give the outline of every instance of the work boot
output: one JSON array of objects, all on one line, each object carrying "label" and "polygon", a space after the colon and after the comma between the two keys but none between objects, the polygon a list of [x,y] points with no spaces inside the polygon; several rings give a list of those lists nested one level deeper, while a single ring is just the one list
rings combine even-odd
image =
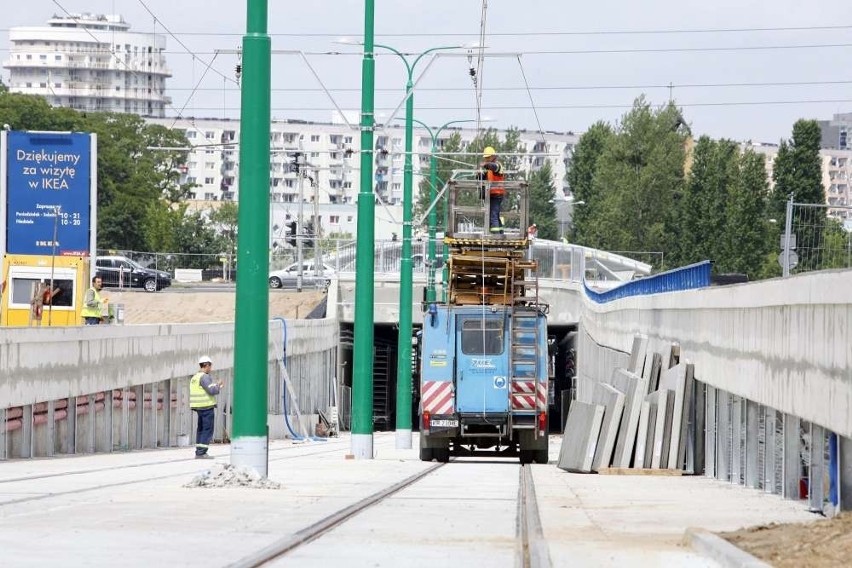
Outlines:
[{"label": "work boot", "polygon": [[196,454],[195,459],[214,459],[214,457],[208,454]]}]

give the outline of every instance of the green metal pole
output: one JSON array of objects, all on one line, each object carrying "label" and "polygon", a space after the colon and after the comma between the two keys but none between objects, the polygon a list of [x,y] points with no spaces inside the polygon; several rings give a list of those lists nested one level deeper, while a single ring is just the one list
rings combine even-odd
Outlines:
[{"label": "green metal pole", "polygon": [[413,91],[412,68],[409,68],[406,90],[405,151],[404,163],[402,248],[400,267],[399,332],[398,340],[396,412],[396,449],[410,449],[412,445],[412,415],[411,411],[412,397],[412,375],[411,371],[412,349],[411,341],[412,337],[413,267],[412,262],[413,174],[412,159],[413,137]]},{"label": "green metal pole", "polygon": [[243,81],[241,95],[240,169],[238,258],[240,274],[236,289],[235,353],[234,364],[233,426],[231,450],[231,465],[250,467],[266,478],[268,455],[267,410],[268,336],[269,332],[268,303],[269,234],[270,120],[270,99],[271,41],[267,34],[268,0],[247,0],[247,32],[243,39]]},{"label": "green metal pole", "polygon": [[374,319],[374,247],[375,229],[374,222],[375,208],[374,195],[372,189],[375,68],[374,53],[374,0],[365,0],[364,53],[362,64],[361,163],[360,187],[358,199],[356,281],[353,370],[353,384],[351,452],[355,458],[373,459],[373,359]]},{"label": "green metal pole", "polygon": [[[428,217],[428,231],[429,235],[428,250],[428,258],[429,262],[427,288],[426,298],[427,302],[435,302],[436,298],[436,291],[435,280],[436,272],[435,268],[436,252],[436,241],[437,204],[430,211]],[[437,140],[433,134],[432,139],[430,162],[430,179],[429,202],[431,205],[435,201],[437,192],[436,188],[437,180],[436,164]]]}]

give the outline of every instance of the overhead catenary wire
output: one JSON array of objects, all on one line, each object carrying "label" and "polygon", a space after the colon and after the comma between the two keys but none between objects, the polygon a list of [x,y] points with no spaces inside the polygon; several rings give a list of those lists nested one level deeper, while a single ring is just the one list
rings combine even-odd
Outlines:
[{"label": "overhead catenary wire", "polygon": [[[139,4],[143,7],[154,20],[154,22],[159,24],[166,32],[171,37],[190,55],[195,59],[198,55],[192,51],[178,36],[171,32],[168,26],[159,18],[154,13],[148,6],[144,0],[138,0]],[[221,72],[217,69],[213,68],[213,71],[227,81],[237,84],[235,80]],[[209,70],[212,66],[213,62],[217,55],[214,52],[212,60],[207,64]],[[202,63],[206,63],[203,60]]]},{"label": "overhead catenary wire", "polygon": [[[659,83],[608,85],[531,85],[527,87],[510,86],[490,87],[485,90],[490,92],[537,91],[607,90],[660,89],[712,88],[755,87],[810,86],[843,85],[852,84],[852,79],[846,80],[781,81],[744,82],[702,83],[682,83],[670,82],[665,84]],[[292,87],[290,88],[274,88],[270,91],[288,93],[321,92],[325,89],[306,87]],[[439,92],[468,91],[470,87],[421,87],[418,92]],[[360,93],[361,89],[356,87],[326,88],[329,92],[345,92]],[[375,88],[375,92],[404,92],[404,88]],[[169,87],[169,91],[179,91],[192,90],[192,87]],[[221,89],[211,87],[195,89],[199,91],[217,91]],[[229,91],[238,92],[237,88],[229,88]]]},{"label": "overhead catenary wire", "polygon": [[[852,30],[852,24],[827,24],[825,25],[796,26],[689,28],[628,29],[592,30],[548,30],[532,31],[526,30],[489,32],[491,37],[522,37],[577,36],[636,35],[704,34],[720,33],[721,34],[771,32],[834,31]],[[358,36],[361,32],[357,30],[348,32],[280,32],[267,34],[273,37],[303,37],[332,38]],[[474,37],[478,34],[467,32],[406,32],[402,33],[375,33],[377,37]],[[177,36],[225,37],[243,36],[243,32],[222,32],[178,31],[173,33]],[[0,28],[0,32],[8,32],[13,28]],[[59,31],[74,31],[57,29]]]},{"label": "overhead catenary wire", "polygon": [[[674,102],[679,107],[714,107],[799,104],[828,104],[851,103],[852,99],[842,98],[844,99],[812,99],[778,100],[732,101],[700,102]],[[612,104],[596,103],[588,104],[568,104],[536,105],[539,110],[603,109],[616,109],[633,108],[633,103],[616,103]],[[336,109],[329,107],[273,107],[271,110],[293,112],[328,112]],[[422,106],[418,109],[422,111],[439,110],[474,111],[476,107],[466,106]],[[529,105],[494,105],[483,107],[483,110],[529,110]],[[214,111],[221,110],[221,107],[195,107],[195,110],[204,111]],[[376,107],[376,111],[390,111],[393,107]],[[239,107],[228,107],[228,110],[239,110]]]},{"label": "overhead catenary wire", "polygon": [[546,142],[546,138],[544,132],[532,94],[529,88],[529,85],[520,55],[517,58],[518,63],[524,82],[536,122],[538,126],[542,142]]}]

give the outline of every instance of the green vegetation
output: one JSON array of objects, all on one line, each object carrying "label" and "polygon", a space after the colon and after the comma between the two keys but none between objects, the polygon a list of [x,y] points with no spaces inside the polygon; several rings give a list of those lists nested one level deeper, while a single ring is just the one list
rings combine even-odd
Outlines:
[{"label": "green vegetation", "polygon": [[[798,203],[824,203],[819,147],[820,131],[816,121],[799,120],[794,126],[791,141],[782,141],[774,165],[774,187],[771,192],[764,157],[729,140],[714,140],[704,136],[694,142],[679,109],[671,103],[656,109],[641,97],[615,126],[600,122],[592,126],[579,140],[566,178],[576,201],[584,203],[574,208],[572,239],[579,244],[609,250],[663,252],[667,268],[710,259],[717,273],[745,272],[752,279],[781,275],[777,260],[779,238],[784,225],[785,203],[791,192]],[[823,268],[843,264],[838,255],[809,258],[806,252],[800,264],[806,269]],[[831,225],[824,238],[843,242],[842,228]],[[799,235],[800,241],[821,242],[821,235]]]}]

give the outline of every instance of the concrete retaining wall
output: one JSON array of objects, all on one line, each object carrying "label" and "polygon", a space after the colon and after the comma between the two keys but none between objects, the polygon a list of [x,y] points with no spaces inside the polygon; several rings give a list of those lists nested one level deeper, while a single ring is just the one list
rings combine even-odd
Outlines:
[{"label": "concrete retaining wall", "polygon": [[[629,352],[634,334],[641,333],[649,337],[649,350],[667,354],[672,341],[681,344],[681,357],[694,362],[696,378],[713,387],[803,419],[847,437],[852,436],[852,336],[849,329],[852,316],[852,271],[846,270],[798,275],[790,278],[715,288],[622,299],[608,304],[585,303],[580,325],[589,335],[579,334],[580,352],[584,352],[583,341],[591,341],[614,351]],[[580,375],[587,373],[588,361],[578,360]]]}]

